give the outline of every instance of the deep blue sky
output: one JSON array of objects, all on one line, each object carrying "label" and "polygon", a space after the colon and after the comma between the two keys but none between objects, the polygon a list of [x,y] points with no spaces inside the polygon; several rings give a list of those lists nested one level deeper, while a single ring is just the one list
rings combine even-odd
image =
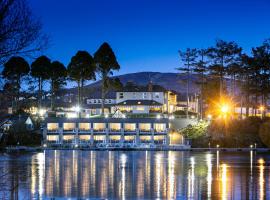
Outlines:
[{"label": "deep blue sky", "polygon": [[106,0],[29,0],[34,13],[40,17],[44,25],[44,31],[48,33],[51,37],[52,45],[45,53],[53,60],[57,59],[67,64],[72,56],[79,50],[88,50],[92,55],[102,42],[106,41],[110,43],[116,55],[121,66],[121,70],[116,74],[121,74],[140,71],[149,71],[174,72],[176,67],[179,66],[178,49],[184,49],[188,47],[192,47],[204,48],[212,45],[217,38],[237,41],[248,52],[251,47],[258,45],[265,39],[270,37],[270,0],[174,0]]}]

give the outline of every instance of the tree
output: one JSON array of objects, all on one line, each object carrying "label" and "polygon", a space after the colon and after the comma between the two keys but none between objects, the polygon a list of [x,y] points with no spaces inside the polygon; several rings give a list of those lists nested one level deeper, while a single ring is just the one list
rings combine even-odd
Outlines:
[{"label": "tree", "polygon": [[21,57],[11,57],[8,61],[8,62],[4,64],[4,68],[2,72],[2,76],[13,86],[15,93],[15,99],[14,97],[15,103],[15,110],[19,109],[18,108],[18,102],[20,94],[21,84],[22,79],[27,75],[28,75],[30,68],[28,63]]},{"label": "tree", "polygon": [[205,74],[207,71],[207,62],[205,58],[207,54],[207,50],[203,49],[201,49],[197,51],[199,60],[195,62],[194,68],[194,72],[199,75],[199,82],[198,80],[197,84],[200,85],[200,116],[202,120],[204,112],[204,107],[204,88],[206,81]]},{"label": "tree", "polygon": [[51,63],[49,73],[49,77],[51,84],[51,110],[53,110],[54,109],[55,97],[56,92],[58,91],[60,87],[66,83],[65,80],[66,82],[67,71],[65,67],[62,63],[58,61],[55,61]]},{"label": "tree", "polygon": [[77,82],[78,90],[78,106],[82,105],[81,104],[82,91],[84,86],[84,82],[87,80],[95,80],[96,76],[95,77],[96,67],[93,57],[86,51],[78,51],[75,56],[72,57],[67,69],[68,70],[68,74],[71,80],[75,81]]},{"label": "tree", "polygon": [[33,16],[30,9],[27,4],[27,0],[2,0],[0,3],[0,65],[6,62],[9,57],[16,55],[26,55],[39,51],[43,48],[47,46],[48,38],[46,35],[42,34],[42,26],[39,20]]},{"label": "tree", "polygon": [[[254,62],[254,66],[256,70],[256,76],[255,76],[257,80],[257,92],[258,94],[261,98],[261,106],[265,106],[268,99],[268,97],[270,90],[270,40],[265,40],[261,46],[254,48],[252,48],[252,53]],[[265,115],[265,110],[263,114]],[[258,107],[258,104],[255,105]]]},{"label": "tree", "polygon": [[186,115],[188,119],[189,115],[188,117],[189,105],[189,96],[190,78],[190,71],[191,73],[195,64],[195,61],[197,57],[197,49],[193,49],[187,48],[186,51],[179,51],[179,53],[181,60],[183,64],[184,65],[178,68],[177,69],[177,70],[183,73],[186,73],[187,77],[186,78],[186,90],[187,106]]},{"label": "tree", "polygon": [[212,74],[212,76],[214,76],[218,77],[219,81],[219,93],[221,99],[223,93],[226,88],[224,84],[224,78],[227,72],[228,66],[232,64],[239,57],[242,50],[235,42],[227,42],[223,40],[217,40],[215,46],[208,49],[208,57],[212,60],[211,64],[209,68]]},{"label": "tree", "polygon": [[48,57],[44,56],[39,56],[31,65],[31,76],[37,79],[38,81],[38,108],[41,109],[42,103],[43,89],[43,85],[44,81],[49,79],[49,74],[51,63],[50,59]]},{"label": "tree", "polygon": [[107,88],[108,90],[108,83],[107,85],[110,76],[113,75],[113,71],[115,70],[119,70],[120,69],[120,65],[118,63],[115,55],[112,49],[109,44],[105,42],[106,43],[103,43],[95,53],[94,55],[94,59],[96,63],[97,67],[97,69],[101,77],[102,81],[102,115],[104,115],[104,104]]}]

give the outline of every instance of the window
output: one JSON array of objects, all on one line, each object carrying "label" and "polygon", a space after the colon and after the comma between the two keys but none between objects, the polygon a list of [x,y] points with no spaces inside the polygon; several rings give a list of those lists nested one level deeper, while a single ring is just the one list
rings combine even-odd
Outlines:
[{"label": "window", "polygon": [[125,131],[135,131],[136,129],[136,124],[134,123],[125,123],[124,125]]},{"label": "window", "polygon": [[119,98],[122,99],[124,98],[124,94],[123,93],[119,93]]},{"label": "window", "polygon": [[58,141],[58,136],[50,135],[47,136],[47,141]]},{"label": "window", "polygon": [[109,100],[109,104],[111,104],[111,100]]},{"label": "window", "polygon": [[121,124],[119,123],[110,123],[110,125],[109,125],[111,130],[119,131],[121,128]]},{"label": "window", "polygon": [[143,99],[146,99],[147,97],[147,93],[145,91],[143,94]]},{"label": "window", "polygon": [[58,129],[58,123],[48,123],[47,126],[48,131],[54,131]]},{"label": "window", "polygon": [[63,140],[66,141],[70,141],[74,139],[74,136],[69,135],[65,135],[64,137],[63,135]]},{"label": "window", "polygon": [[96,100],[94,100],[94,104],[96,104]]},{"label": "window", "polygon": [[94,123],[93,125],[93,129],[96,131],[100,131],[105,129],[105,123]]},{"label": "window", "polygon": [[90,135],[80,135],[79,138],[81,141],[89,141],[90,139]]},{"label": "window", "polygon": [[79,129],[82,130],[90,130],[90,123],[79,123]]},{"label": "window", "polygon": [[66,130],[74,130],[75,128],[75,123],[64,123],[63,125],[63,129]]},{"label": "window", "polygon": [[143,123],[139,124],[139,127],[140,131],[150,131],[151,129],[151,124],[149,123]]},{"label": "window", "polygon": [[166,124],[160,123],[155,123],[154,126],[155,131],[158,132],[162,132],[166,130]]},{"label": "window", "polygon": [[136,106],[136,110],[139,111],[144,111],[145,110],[144,106]]},{"label": "window", "polygon": [[160,96],[160,94],[159,93],[155,93],[155,98],[159,98]]}]

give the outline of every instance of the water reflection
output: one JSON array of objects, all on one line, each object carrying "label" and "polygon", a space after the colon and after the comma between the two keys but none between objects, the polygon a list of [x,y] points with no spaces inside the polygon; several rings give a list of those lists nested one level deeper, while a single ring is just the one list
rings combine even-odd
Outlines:
[{"label": "water reflection", "polygon": [[217,152],[213,153],[171,152],[147,152],[142,151],[134,152],[129,151],[125,152],[109,151],[48,151],[34,154],[0,154],[0,195],[1,199],[40,199],[63,198],[76,199],[80,198],[84,199],[89,198],[138,199],[270,199],[270,190],[269,186],[270,182],[269,164],[270,156],[266,154],[255,154],[255,152],[239,153],[233,153]]}]

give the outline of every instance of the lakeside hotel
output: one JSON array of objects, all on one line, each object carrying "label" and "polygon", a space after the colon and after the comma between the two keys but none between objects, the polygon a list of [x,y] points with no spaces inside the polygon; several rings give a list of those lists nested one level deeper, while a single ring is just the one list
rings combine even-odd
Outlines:
[{"label": "lakeside hotel", "polygon": [[55,117],[46,117],[44,121],[43,128],[44,144],[48,146],[72,146],[76,147],[93,146],[97,147],[102,146],[143,146],[144,144],[153,145],[167,145],[171,143],[169,138],[170,126],[173,116],[173,112],[177,110],[177,95],[170,91],[163,91],[147,86],[149,87],[141,91],[124,91],[116,92],[105,100],[105,117],[100,117],[101,109],[101,102],[100,95],[92,96],[86,99],[83,109],[74,108],[70,110],[62,108],[55,112]]},{"label": "lakeside hotel", "polygon": [[143,144],[164,145],[168,145],[169,140],[168,136],[169,128],[169,122],[167,118],[162,119],[146,118],[141,119],[139,118],[125,118],[127,119],[119,118],[73,118],[75,119],[48,118],[45,123],[47,127],[43,130],[45,142],[48,146],[52,146],[56,145],[81,147],[90,146],[97,146],[97,147],[105,145],[116,146],[122,145],[133,146],[138,146]]}]

